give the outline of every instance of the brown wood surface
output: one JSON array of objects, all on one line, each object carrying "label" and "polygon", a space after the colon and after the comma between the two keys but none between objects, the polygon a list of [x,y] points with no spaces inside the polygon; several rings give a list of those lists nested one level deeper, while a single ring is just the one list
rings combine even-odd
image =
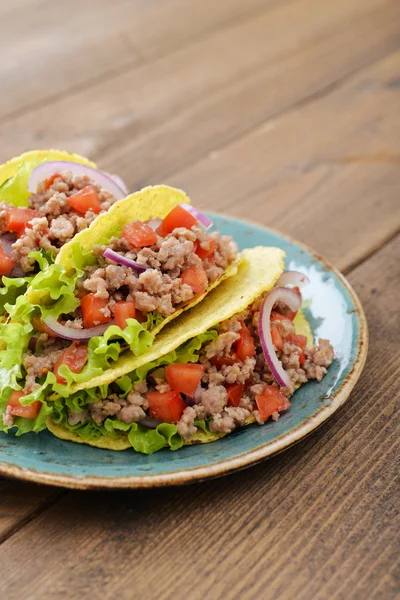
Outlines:
[{"label": "brown wood surface", "polygon": [[120,173],[132,187],[165,181],[183,186],[200,206],[272,225],[316,248],[347,274],[364,304],[370,328],[370,352],[364,374],[346,405],[317,432],[288,451],[260,465],[222,479],[182,488],[140,492],[69,492],[4,479],[0,481],[1,598],[178,598],[344,599],[391,599],[399,595],[398,444],[399,318],[395,310],[400,290],[399,254],[400,196],[400,3],[396,0],[218,0],[124,0],[57,3],[46,0],[17,0],[0,6],[1,34],[0,160],[34,147],[59,147],[88,154],[105,169]]}]

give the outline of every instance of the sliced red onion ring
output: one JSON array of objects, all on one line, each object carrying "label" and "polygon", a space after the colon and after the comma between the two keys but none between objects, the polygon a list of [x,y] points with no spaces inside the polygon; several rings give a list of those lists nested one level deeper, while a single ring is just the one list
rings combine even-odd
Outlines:
[{"label": "sliced red onion ring", "polygon": [[124,181],[118,176],[119,175],[106,173],[121,189],[125,194],[126,196],[129,195],[129,191]]},{"label": "sliced red onion ring", "polygon": [[289,378],[277,356],[272,340],[270,318],[272,310],[276,302],[281,302],[287,305],[293,311],[298,311],[301,306],[301,299],[299,295],[291,289],[280,287],[272,290],[265,299],[260,310],[259,325],[259,334],[261,343],[265,358],[272,373],[278,384],[283,387],[287,387],[290,382]]},{"label": "sliced red onion ring", "polygon": [[280,277],[274,287],[282,287],[289,284],[290,285],[301,287],[304,285],[309,284],[309,278],[305,275],[297,271],[285,271]]},{"label": "sliced red onion ring", "polygon": [[207,230],[211,228],[213,224],[213,222],[205,215],[192,206],[186,203],[183,203],[179,205],[195,217],[204,227]]},{"label": "sliced red onion ring", "polygon": [[118,200],[124,199],[126,195],[125,191],[116,183],[112,177],[93,168],[82,164],[66,161],[49,161],[38,165],[32,172],[29,179],[28,190],[32,193],[36,192],[39,184],[46,179],[57,173],[69,171],[78,176],[86,175],[92,180],[108,191]]},{"label": "sliced red onion ring", "polygon": [[155,218],[148,221],[147,224],[149,227],[155,231],[156,231],[159,226],[161,225],[162,221],[163,220],[159,218]]},{"label": "sliced red onion ring", "polygon": [[47,317],[43,319],[43,323],[58,337],[69,340],[76,341],[87,341],[96,336],[100,336],[114,323],[111,322],[97,326],[96,327],[78,330],[61,324],[53,317]]},{"label": "sliced red onion ring", "polygon": [[36,349],[36,345],[38,340],[38,338],[33,336],[33,337],[30,338],[28,345],[28,349],[33,353],[34,353]]},{"label": "sliced red onion ring", "polygon": [[107,248],[103,255],[107,259],[117,263],[131,268],[137,271],[144,271],[151,268],[150,266],[138,263],[135,261],[124,256],[123,256],[109,248]]},{"label": "sliced red onion ring", "polygon": [[158,425],[162,423],[162,421],[156,419],[148,416],[147,416],[137,422],[140,424],[150,429],[156,429]]},{"label": "sliced red onion ring", "polygon": [[17,239],[17,235],[11,232],[7,232],[2,235],[1,234],[0,240],[2,248],[7,255],[11,257],[12,249],[12,245]]},{"label": "sliced red onion ring", "polygon": [[193,397],[185,394],[182,394],[184,401],[187,406],[191,406],[191,407],[199,403],[200,399],[200,395],[202,391],[202,387],[200,382],[197,388]]}]

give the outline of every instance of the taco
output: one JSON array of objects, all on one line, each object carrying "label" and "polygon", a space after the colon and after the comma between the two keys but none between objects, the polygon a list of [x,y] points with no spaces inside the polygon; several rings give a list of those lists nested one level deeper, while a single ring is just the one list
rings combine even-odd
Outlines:
[{"label": "taco", "polygon": [[92,380],[88,390],[85,384],[75,386],[73,394],[67,397],[50,396],[46,405],[51,412],[47,418],[47,428],[56,436],[62,439],[114,450],[130,448],[148,455],[166,446],[174,450],[188,444],[211,442],[232,432],[235,428],[255,422],[263,424],[270,418],[274,420],[291,406],[290,399],[297,387],[311,379],[321,380],[334,357],[333,348],[326,339],[314,344],[310,327],[301,309],[302,300],[299,286],[308,280],[298,272],[284,272],[284,252],[278,249],[259,247],[243,251],[237,275],[224,281],[197,306],[183,314],[160,333],[151,349],[138,357],[127,356],[119,360],[112,371]]},{"label": "taco", "polygon": [[[32,399],[54,390],[69,395],[74,384],[90,385],[92,379],[113,371],[120,355],[139,356],[152,345],[159,331],[182,312],[198,303],[224,279],[236,274],[239,257],[237,246],[230,236],[223,236],[218,232],[210,232],[211,221],[189,205],[189,198],[180,190],[166,186],[155,186],[143,189],[114,204],[107,213],[98,217],[87,230],[81,232],[61,248],[54,263],[34,277],[26,295],[19,297],[13,306],[8,306],[9,322],[0,327],[0,335],[6,344],[5,352],[0,352],[0,369],[4,360],[8,366],[12,352],[16,377],[8,388]],[[6,392],[0,383],[0,405],[7,401]]]},{"label": "taco", "polygon": [[0,314],[4,314],[4,304],[14,303],[17,296],[25,292],[34,274],[53,262],[62,247],[77,233],[87,228],[97,215],[106,211],[115,202],[125,197],[128,193],[122,181],[97,170],[94,163],[79,155],[57,150],[38,150],[28,152],[12,159],[0,167]]}]

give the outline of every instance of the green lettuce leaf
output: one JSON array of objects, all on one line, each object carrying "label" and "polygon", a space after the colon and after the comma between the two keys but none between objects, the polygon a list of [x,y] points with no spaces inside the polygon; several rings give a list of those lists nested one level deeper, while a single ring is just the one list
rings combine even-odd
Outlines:
[{"label": "green lettuce leaf", "polygon": [[14,177],[12,177],[4,182],[0,187],[0,201],[17,206],[28,206],[28,199],[30,195],[28,188],[29,177],[33,169],[39,164],[43,162],[43,158],[39,158],[35,159],[33,157],[30,161],[24,162],[18,170]]},{"label": "green lettuce leaf", "polygon": [[6,311],[5,305],[9,305],[11,306],[15,304],[17,298],[25,293],[33,277],[27,277],[9,278],[3,275],[2,279],[2,285],[0,288],[0,315],[3,315]]},{"label": "green lettuce leaf", "polygon": [[[87,441],[97,439],[101,436],[113,437],[123,432],[127,435],[130,442],[135,451],[147,454],[155,452],[166,446],[173,450],[180,448],[183,444],[183,440],[179,434],[176,425],[167,423],[162,423],[152,430],[135,423],[129,424],[114,418],[107,418],[102,425],[96,425],[90,418],[86,424],[69,425],[68,420],[68,410],[78,415],[90,404],[108,396],[110,386],[106,385],[101,388],[93,388],[80,391],[66,398],[59,397],[54,400],[52,419],[57,424],[61,424]],[[158,359],[141,367],[133,373],[119,378],[115,383],[122,391],[121,397],[125,397],[132,389],[134,385],[145,379],[150,370],[170,364],[184,362],[197,362],[200,350],[203,344],[217,338],[217,331],[213,329],[193,338],[172,352]],[[209,433],[208,424],[204,421],[197,421],[196,425],[206,433]],[[58,391],[57,385],[53,385],[54,391]],[[60,372],[64,377],[68,374],[61,373],[62,366]]]}]

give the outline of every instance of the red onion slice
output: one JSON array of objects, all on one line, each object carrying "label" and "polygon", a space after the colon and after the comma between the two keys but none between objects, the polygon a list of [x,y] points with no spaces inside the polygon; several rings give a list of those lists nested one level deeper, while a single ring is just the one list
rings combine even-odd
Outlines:
[{"label": "red onion slice", "polygon": [[281,302],[287,305],[293,311],[298,311],[301,306],[301,299],[299,295],[291,289],[280,287],[272,290],[265,299],[261,307],[258,327],[260,339],[265,358],[272,373],[278,384],[283,387],[287,387],[290,382],[289,377],[283,368],[281,361],[278,358],[272,340],[270,318],[272,309],[277,302]]},{"label": "red onion slice", "polygon": [[162,423],[162,421],[148,416],[147,416],[137,422],[140,424],[150,429],[156,429],[158,425]]},{"label": "red onion slice", "polygon": [[43,319],[43,323],[58,337],[73,341],[87,341],[96,336],[100,336],[114,323],[111,322],[97,326],[96,327],[78,330],[61,324],[53,317],[47,317]]},{"label": "red onion slice", "polygon": [[289,284],[290,285],[301,287],[304,285],[309,284],[309,278],[305,275],[297,271],[285,271],[278,280],[274,287],[282,287]]},{"label": "red onion slice", "polygon": [[74,175],[81,176],[86,175],[93,181],[108,191],[118,200],[125,198],[126,194],[124,190],[108,175],[86,165],[67,161],[49,161],[38,165],[32,172],[29,179],[28,190],[32,193],[36,193],[39,184],[48,178],[57,173],[68,171]]},{"label": "red onion slice", "polygon": [[199,211],[194,207],[186,203],[183,203],[179,205],[195,217],[204,227],[207,230],[211,228],[212,227],[213,223],[208,217]]},{"label": "red onion slice", "polygon": [[126,196],[129,195],[129,190],[126,185],[124,181],[118,176],[119,175],[106,173],[121,189],[125,194]]},{"label": "red onion slice", "polygon": [[141,272],[151,268],[150,266],[138,263],[135,261],[124,256],[123,256],[109,248],[108,247],[102,256],[107,259],[119,264],[129,267],[137,271]]},{"label": "red onion slice", "polygon": [[17,240],[17,236],[15,233],[9,232],[5,232],[7,233],[2,234],[0,238],[1,246],[5,253],[9,256],[11,256],[12,250],[12,246],[15,242]]},{"label": "red onion slice", "polygon": [[31,353],[34,353],[36,350],[36,346],[38,339],[39,338],[32,336],[34,337],[31,337],[28,344],[28,348]]}]

